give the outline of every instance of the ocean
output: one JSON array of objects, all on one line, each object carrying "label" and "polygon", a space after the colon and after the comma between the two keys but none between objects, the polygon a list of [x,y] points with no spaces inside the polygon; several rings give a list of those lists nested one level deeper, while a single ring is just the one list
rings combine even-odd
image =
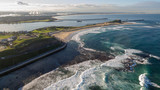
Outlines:
[{"label": "ocean", "polygon": [[[159,90],[160,88],[160,59],[160,15],[152,14],[149,15],[146,14],[142,15],[109,15],[112,19],[114,18],[118,18],[123,20],[128,19],[132,20],[138,20],[134,21],[134,24],[128,25],[118,25],[102,27],[94,31],[100,32],[98,33],[93,33],[91,32],[81,36],[81,41],[85,43],[84,47],[89,48],[100,51],[108,52],[113,54],[116,56],[127,54],[124,52],[129,49],[133,51],[133,53],[136,53],[136,51],[140,51],[143,53],[149,54],[151,56],[147,58],[144,59],[147,59],[147,63],[139,64],[137,64],[131,72],[123,71],[118,71],[111,66],[113,68],[103,67],[102,67],[98,70],[94,72],[95,75],[100,73],[104,75],[105,80],[100,80],[102,84],[95,84],[96,88],[107,90],[155,90]],[[139,20],[137,19],[144,19],[144,21],[137,21]],[[101,79],[101,77],[98,77],[98,75],[94,78],[98,78]],[[119,58],[121,57],[117,57],[117,59]]]},{"label": "ocean", "polygon": [[[96,52],[105,52],[111,55],[115,56],[115,58],[108,61],[102,63],[97,66],[91,66],[92,67],[81,71],[80,69],[77,73],[71,77],[60,81],[49,86],[44,90],[50,90],[54,89],[57,90],[61,89],[76,90],[160,90],[160,71],[159,67],[160,63],[160,14],[138,14],[130,15],[125,15],[95,15],[92,17],[106,17],[110,20],[120,19],[125,21],[126,20],[130,20],[132,24],[124,25],[114,25],[88,29],[78,33],[77,35],[73,36],[72,40],[78,43],[80,47],[87,51]],[[95,63],[91,61],[85,61],[82,63],[76,65],[82,67],[90,67],[91,63],[88,62]],[[79,49],[78,49],[82,54],[87,55],[85,51],[84,53]],[[88,57],[92,57],[90,53]],[[89,18],[87,15],[85,18]],[[76,17],[81,17],[79,16],[73,16]]]}]

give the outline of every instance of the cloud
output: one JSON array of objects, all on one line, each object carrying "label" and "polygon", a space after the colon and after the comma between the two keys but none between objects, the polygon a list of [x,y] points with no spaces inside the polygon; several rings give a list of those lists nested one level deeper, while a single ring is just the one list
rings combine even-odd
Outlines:
[{"label": "cloud", "polygon": [[137,12],[152,13],[160,13],[160,2],[143,2],[139,3],[131,5],[122,6],[111,4],[102,4],[104,5],[100,4],[102,5],[98,4],[97,5],[95,4],[38,4],[33,6],[37,6],[39,8],[36,8],[43,11],[47,10],[45,11],[57,11],[62,12],[60,11],[65,12],[63,11],[68,12]]},{"label": "cloud", "polygon": [[[109,12],[114,10],[112,9],[116,9],[114,8],[118,7],[110,4],[101,5],[89,4],[38,4],[40,5],[37,4],[33,6],[37,6],[38,8],[37,9],[44,11],[44,10],[51,11],[56,11],[56,10],[60,11],[64,12],[62,11],[69,12],[104,12],[108,11]],[[32,6],[31,4],[30,6]]]},{"label": "cloud", "polygon": [[29,4],[21,1],[17,1],[18,6],[19,5],[23,5],[28,6]]},{"label": "cloud", "polygon": [[147,2],[142,2],[128,6],[121,7],[120,9],[123,10],[127,10],[133,12],[141,12],[154,13],[160,13],[160,8],[159,10],[160,6],[160,2],[150,1],[145,1]]},{"label": "cloud", "polygon": [[[15,6],[11,7],[11,5],[7,7],[3,6],[5,5],[0,5],[3,8],[0,8],[0,10],[5,10],[9,9],[7,10],[18,11],[44,11],[61,12],[136,12],[153,13],[160,13],[160,2],[152,2],[154,1],[146,2],[141,2],[136,4],[123,6],[112,4],[87,4],[83,3],[79,4],[44,4],[32,3],[28,3],[30,4],[21,1],[17,1]],[[28,7],[25,7],[26,6]]]}]

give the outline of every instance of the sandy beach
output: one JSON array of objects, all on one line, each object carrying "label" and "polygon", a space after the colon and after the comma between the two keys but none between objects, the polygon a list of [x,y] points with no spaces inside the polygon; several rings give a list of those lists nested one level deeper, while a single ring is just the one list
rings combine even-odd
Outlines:
[{"label": "sandy beach", "polygon": [[64,31],[57,33],[53,34],[54,37],[55,35],[55,37],[60,39],[61,40],[66,42],[70,41],[70,40],[74,33],[84,30],[91,28],[100,27],[112,25],[124,25],[133,24],[131,23],[125,22],[119,23],[105,22],[106,23],[101,23],[90,25],[80,27],[74,28],[76,29],[72,29],[69,31],[65,31],[64,33]]}]

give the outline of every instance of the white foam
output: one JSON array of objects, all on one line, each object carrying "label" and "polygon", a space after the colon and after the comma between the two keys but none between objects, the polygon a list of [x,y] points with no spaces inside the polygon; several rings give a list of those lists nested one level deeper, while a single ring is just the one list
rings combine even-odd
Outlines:
[{"label": "white foam", "polygon": [[156,84],[157,83],[150,82],[151,85],[157,88],[160,88],[160,85]]},{"label": "white foam", "polygon": [[134,53],[139,53],[143,52],[138,50],[132,49],[125,49],[125,54],[116,56],[115,58],[110,60],[105,63],[104,63],[100,66],[107,66],[117,68],[122,68],[125,66],[121,63],[128,58],[131,58],[129,57],[134,55]]},{"label": "white foam", "polygon": [[145,28],[155,28],[152,26],[142,26]]},{"label": "white foam", "polygon": [[150,54],[149,56],[154,58],[160,60],[160,57]]},{"label": "white foam", "polygon": [[144,59],[145,58],[142,59],[143,61],[144,62],[136,61],[137,64],[152,64],[147,60],[149,59]]},{"label": "white foam", "polygon": [[[85,30],[82,31],[73,36],[71,40],[73,40],[80,44],[80,47],[82,47],[86,50],[92,51],[96,51],[96,50],[89,48],[85,48],[84,46],[84,42],[82,42],[80,37],[86,34],[93,33],[100,33],[106,30],[103,29],[105,28],[99,27],[95,28],[93,28]],[[101,31],[101,29],[102,29],[102,30]]]},{"label": "white foam", "polygon": [[140,80],[139,84],[143,87],[148,88],[149,85],[153,86],[157,88],[160,88],[160,86],[159,85],[155,83],[150,81],[146,75],[146,73],[142,74],[139,76],[139,82]]},{"label": "white foam", "polygon": [[[80,90],[80,88],[82,88],[82,87],[85,83],[85,78],[90,75],[95,71],[96,67],[92,67],[94,68],[91,68],[87,70],[86,70],[83,72],[82,73],[80,76],[80,83],[77,84],[76,90]],[[94,77],[94,76],[93,75],[93,77]],[[90,81],[91,83],[91,80]]]},{"label": "white foam", "polygon": [[[134,53],[141,53],[143,52],[138,50],[132,49],[125,49],[125,54],[117,56],[116,58],[105,62],[105,63],[100,64],[100,63],[96,65],[91,65],[91,63],[87,63],[91,61],[87,61],[83,62],[82,63],[71,66],[68,67],[69,70],[73,71],[78,70],[76,73],[76,74],[66,79],[59,81],[58,82],[51,85],[44,89],[47,90],[58,90],[63,89],[67,87],[71,90],[84,90],[87,85],[90,85],[96,83],[96,85],[100,85],[105,86],[105,80],[103,75],[99,77],[101,77],[101,79],[98,79],[102,81],[97,81],[96,77],[94,73],[94,72],[98,71],[102,71],[98,69],[105,66],[109,67],[120,68],[124,68],[122,62],[124,60],[128,58],[130,58],[130,56],[134,56]],[[140,81],[140,85],[145,86],[149,85],[143,82],[149,82],[149,80],[145,77],[144,79],[144,75],[141,75],[139,78],[139,79],[141,82]],[[137,64],[136,63],[135,60],[134,62],[133,60],[134,64],[130,66],[133,67]],[[80,70],[77,69],[77,67],[81,67],[85,69],[81,70],[83,69]]]},{"label": "white foam", "polygon": [[[110,60],[100,66],[107,66],[117,68],[123,68],[123,66],[122,61],[128,58],[129,58],[130,55],[133,55],[133,53],[139,53],[143,52],[138,50],[132,49],[126,49],[125,52],[125,54],[116,56],[115,59]],[[80,43],[80,47],[82,47],[86,50],[95,51],[94,49],[86,48],[84,46],[84,42],[81,41],[80,37],[83,35],[90,33],[101,33],[96,31],[97,29],[101,29],[99,28],[94,28],[96,29],[92,29],[86,30],[77,34],[74,36],[73,36],[72,40],[74,40],[79,43]],[[118,28],[122,28],[124,27],[118,26]],[[121,47],[120,49],[122,49]]]},{"label": "white foam", "polygon": [[107,27],[108,30],[133,30],[130,28],[126,28],[125,26],[121,26],[115,25],[111,27]]},{"label": "white foam", "polygon": [[129,22],[129,23],[134,24],[145,24],[143,23],[133,22]]},{"label": "white foam", "polygon": [[[97,78],[94,74],[94,73],[97,69],[105,66],[109,67],[118,68],[124,68],[123,64],[122,63],[124,59],[130,58],[130,56],[135,56],[135,58],[137,58],[136,55],[133,54],[136,53],[143,53],[143,52],[138,50],[132,49],[125,49],[125,54],[116,56],[115,58],[105,62],[106,63],[100,64],[102,63],[97,62],[97,64],[91,65],[90,64],[94,62],[88,61],[83,62],[79,64],[74,65],[67,67],[70,71],[77,72],[74,75],[68,78],[61,80],[57,81],[59,82],[53,83],[44,90],[59,90],[65,88],[66,86],[70,89],[68,90],[84,90],[84,86],[92,84],[96,82],[96,78]],[[104,28],[98,27],[100,28],[94,28],[85,30],[78,33],[72,37],[72,40],[74,40],[80,44],[80,47],[82,47],[86,50],[95,51],[94,49],[86,48],[84,46],[84,42],[82,42],[80,37],[86,34],[91,33],[100,33],[105,31],[105,28]],[[158,85],[149,81],[149,79],[143,74],[139,76],[140,84],[142,86],[147,86],[149,82],[151,83],[149,84],[157,87],[159,87]],[[122,26],[116,26],[112,28],[113,30],[116,29],[124,29],[124,27]],[[124,48],[116,47],[111,47],[111,49],[122,49]],[[133,67],[139,62],[137,61],[135,61],[133,65],[130,66]],[[103,81],[106,79],[103,77],[102,76],[103,84],[106,84]],[[146,58],[146,62],[143,62],[145,65],[148,60]],[[154,57],[156,56],[150,55],[150,57]],[[84,70],[79,70],[78,68],[82,69]],[[100,30],[98,29],[102,29],[102,31]]]},{"label": "white foam", "polygon": [[[114,59],[107,61],[104,63],[100,65],[92,67],[81,72],[79,70],[77,75],[77,73],[71,77],[63,80],[57,83],[53,84],[45,89],[46,90],[52,90],[54,88],[56,90],[62,89],[66,87],[65,86],[69,87],[70,89],[71,90],[84,90],[87,85],[90,85],[95,83],[97,84],[95,85],[100,85],[105,86],[105,81],[104,76],[101,76],[102,80],[101,78],[99,82],[95,79],[97,78],[94,73],[94,72],[99,71],[101,71],[97,68],[105,67],[105,66],[109,67],[120,68],[124,68],[122,62],[124,60],[135,54],[133,53],[141,53],[143,52],[138,50],[132,49],[125,49],[125,53],[124,55],[120,55],[118,56]],[[141,75],[139,79],[142,81],[146,80],[148,79],[145,79],[147,78],[143,79],[143,74],[142,77]],[[136,62],[133,61],[134,63],[134,64],[130,66],[133,67],[136,65]],[[147,85],[142,82],[139,84],[143,85]],[[83,63],[85,63],[84,61]],[[76,64],[75,66],[77,66]],[[146,82],[148,81],[144,81]],[[98,84],[97,83],[98,82]]]},{"label": "white foam", "polygon": [[52,89],[56,90],[60,90],[67,86],[71,88],[75,88],[78,83],[80,82],[80,78],[79,77],[81,74],[81,72],[77,72],[76,74],[66,79],[58,81],[59,82],[55,83],[48,87],[43,90],[54,90]]},{"label": "white foam", "polygon": [[139,76],[139,82],[140,80],[139,84],[143,87],[149,88],[148,87],[148,86],[150,83],[150,81],[146,75],[146,73],[142,74]]},{"label": "white foam", "polygon": [[[72,69],[74,69],[73,71],[76,69],[77,70],[75,74],[72,76],[66,79],[61,80],[51,85],[44,89],[45,90],[54,90],[52,89],[56,90],[60,90],[66,87],[69,87],[70,89],[71,90],[80,90],[80,88],[84,88],[81,86],[83,86],[85,82],[86,85],[85,79],[86,77],[92,75],[92,77],[95,77],[91,74],[96,70],[96,67],[102,62],[95,60],[93,61],[92,59],[91,61],[87,61],[74,65],[67,67],[68,69],[72,71]],[[90,84],[92,81],[93,80],[89,80]]]},{"label": "white foam", "polygon": [[118,46],[113,46],[109,48],[112,50],[124,50],[122,47]]}]

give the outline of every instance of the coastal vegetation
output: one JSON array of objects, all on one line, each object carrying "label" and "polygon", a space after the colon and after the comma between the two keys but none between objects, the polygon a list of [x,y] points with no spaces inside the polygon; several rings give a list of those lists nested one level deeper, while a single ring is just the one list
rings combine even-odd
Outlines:
[{"label": "coastal vegetation", "polygon": [[[10,66],[15,65],[19,63],[27,60],[28,59],[32,58],[48,51],[59,47],[63,45],[65,43],[60,40],[52,36],[53,35],[48,33],[52,33],[50,32],[58,30],[62,30],[69,27],[61,27],[63,28],[57,27],[59,28],[53,27],[49,27],[47,28],[39,29],[28,32],[18,33],[20,32],[14,33],[16,32],[11,33],[13,32],[8,33],[4,33],[0,35],[0,49],[1,47],[0,54],[0,69],[3,69]],[[16,37],[15,39],[11,40],[10,39],[14,37]],[[45,31],[46,29],[46,33]]]},{"label": "coastal vegetation", "polygon": [[122,23],[122,20],[117,19],[117,20],[110,21],[110,23]]},{"label": "coastal vegetation", "polygon": [[49,27],[45,28],[42,28],[31,31],[31,33],[49,33],[53,32],[58,31],[70,30],[75,28],[77,27]]},{"label": "coastal vegetation", "polygon": [[103,26],[108,25],[118,24],[121,22],[117,21],[116,23],[116,20],[113,24],[113,22],[108,22],[96,24],[83,26],[79,27],[50,27],[42,28],[27,32],[26,31],[18,32],[0,32],[1,33],[0,38],[0,70],[1,70],[8,67],[18,64],[27,60],[28,59],[32,58],[48,51],[59,47],[65,44],[64,43],[64,42],[58,38],[54,37],[54,34],[62,32],[66,32],[75,31],[88,28],[95,27]]},{"label": "coastal vegetation", "polygon": [[7,24],[20,23],[26,23],[39,22],[49,22],[57,20],[51,16],[17,16],[15,17],[0,17],[0,24]]},{"label": "coastal vegetation", "polygon": [[11,37],[12,35],[7,34],[9,35],[4,35],[0,34],[0,39],[3,39]]}]

